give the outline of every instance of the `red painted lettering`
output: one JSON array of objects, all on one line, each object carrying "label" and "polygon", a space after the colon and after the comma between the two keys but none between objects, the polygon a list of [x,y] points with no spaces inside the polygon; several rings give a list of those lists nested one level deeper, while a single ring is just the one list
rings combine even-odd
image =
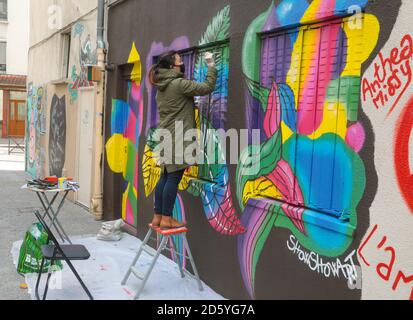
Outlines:
[{"label": "red painted lettering", "polygon": [[410,34],[406,34],[400,42],[400,46],[392,49],[388,57],[384,57],[383,53],[379,53],[377,61],[374,64],[374,79],[363,79],[362,92],[363,100],[365,103],[369,97],[377,109],[388,108],[388,116],[393,112],[401,98],[412,81],[412,73],[411,62],[413,55],[413,40]]},{"label": "red painted lettering", "polygon": [[[400,271],[397,276],[395,281],[393,287],[392,286],[393,291],[396,291],[401,280],[403,280],[404,283],[407,284],[411,282],[413,282],[413,275],[409,277],[406,277],[404,273]],[[413,287],[412,289],[410,299],[411,300],[413,300]]]}]

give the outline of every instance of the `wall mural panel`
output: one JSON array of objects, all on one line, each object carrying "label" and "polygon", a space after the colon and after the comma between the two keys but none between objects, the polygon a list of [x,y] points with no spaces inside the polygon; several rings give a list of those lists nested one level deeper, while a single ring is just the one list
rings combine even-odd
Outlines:
[{"label": "wall mural panel", "polygon": [[[97,64],[95,32],[90,32],[96,28],[96,20],[93,14],[82,17],[81,21],[74,24],[71,29],[71,38],[70,43],[65,43],[63,54],[68,54],[63,58],[67,60],[68,70],[57,70],[58,74],[54,75],[50,74],[49,82],[42,84],[30,83],[28,91],[27,141],[26,162],[26,170],[31,176],[39,178],[49,175],[63,175],[66,168],[66,175],[76,177],[75,168],[76,159],[75,150],[76,146],[75,139],[66,141],[66,137],[76,137],[76,131],[77,125],[72,125],[76,118],[76,111],[68,113],[69,108],[76,106],[78,95],[78,89],[82,87],[90,87],[95,85],[87,80],[87,66]],[[65,71],[68,73],[69,82],[66,87],[63,83],[50,82],[66,76]],[[36,75],[29,75],[29,77],[36,77]]]},{"label": "wall mural panel", "polygon": [[[192,195],[201,199],[205,215],[212,227],[218,232],[225,235],[236,235],[244,232],[244,229],[236,215],[235,209],[232,203],[232,196],[227,165],[214,165],[207,168],[201,168],[211,182],[203,181],[193,178],[199,176],[199,168],[189,168],[180,186],[180,190],[186,190]],[[218,68],[218,79],[217,90],[209,97],[197,99],[197,107],[198,129],[204,133],[208,129],[225,129],[225,123],[224,119],[227,103],[228,67],[228,53],[220,51],[216,56]],[[151,98],[149,109],[150,126],[150,130],[148,138],[149,142],[146,147],[143,162],[144,179],[146,194],[149,198],[152,193],[160,177],[160,170],[157,166],[153,155],[154,146],[151,142],[151,134],[156,127],[156,102]],[[230,19],[230,9],[228,5],[214,17],[197,45],[202,46],[227,39],[229,35]],[[178,38],[167,48],[160,44],[154,43],[147,59],[147,66],[152,64],[157,55],[168,50],[183,50],[189,48],[189,44],[185,37]],[[205,70],[206,66],[202,61],[202,52],[196,58],[194,73],[190,77],[197,81],[203,81],[206,74]],[[216,144],[216,154],[225,158],[220,146]],[[152,87],[149,91],[149,97],[153,97]]]},{"label": "wall mural panel", "polygon": [[363,298],[367,299],[373,297],[392,299],[413,299],[413,252],[411,246],[411,231],[413,227],[413,195],[412,162],[413,92],[411,83],[413,62],[413,30],[407,22],[413,10],[413,1],[402,1],[398,15],[387,43],[380,50],[363,77],[362,98],[364,111],[372,123],[375,136],[375,167],[377,171],[379,182],[378,189],[370,210],[370,227],[358,252],[363,273]]},{"label": "wall mural panel", "polygon": [[[190,238],[203,280],[228,298],[318,298],[371,299],[382,298],[413,299],[413,254],[408,230],[412,229],[413,195],[413,92],[411,88],[413,45],[410,18],[413,8],[413,2],[404,0],[385,1],[351,0],[264,0],[251,2],[247,0],[227,1],[212,0],[207,4],[195,0],[188,6],[176,1],[176,9],[185,24],[176,24],[171,31],[169,14],[161,12],[159,2],[141,9],[142,16],[152,16],[155,21],[137,19],[130,22],[137,32],[118,40],[119,30],[123,30],[125,21],[118,17],[130,17],[129,12],[138,8],[139,1],[121,3],[113,17],[111,38],[124,44],[112,46],[111,58],[121,66],[128,55],[133,70],[126,100],[111,99],[119,94],[119,75],[109,75],[111,107],[107,111],[107,126],[111,128],[106,147],[108,166],[106,189],[112,194],[113,173],[122,175],[122,204],[108,202],[130,224],[138,227],[139,236],[147,231],[137,221],[148,222],[152,215],[153,191],[161,175],[153,151],[156,146],[152,138],[159,120],[155,97],[156,91],[147,80],[148,71],[159,55],[168,50],[180,50],[187,67],[186,77],[199,81],[204,80],[206,68],[200,57],[204,49],[216,52],[219,77],[216,91],[209,97],[195,98],[198,132],[210,129],[259,129],[262,143],[254,144],[251,135],[248,147],[240,152],[238,165],[202,165],[188,169],[181,184],[173,217],[190,223],[192,233]],[[248,170],[259,152],[259,173],[252,175]],[[226,159],[226,151],[217,141],[214,153]],[[159,28],[142,30],[143,23],[155,23]],[[141,66],[140,54],[146,57],[145,66]],[[182,243],[174,239],[180,249],[182,254]],[[141,77],[146,76],[144,90]],[[211,156],[204,150],[205,159]]]},{"label": "wall mural panel", "polygon": [[139,172],[138,161],[139,139],[142,131],[143,105],[141,81],[142,77],[141,64],[141,59],[134,42],[127,62],[133,66],[128,85],[128,100],[124,101],[116,99],[112,99],[111,132],[111,136],[106,145],[107,160],[110,168],[114,173],[121,174],[123,179],[122,194],[122,218],[131,225],[137,227],[138,201],[138,176]]},{"label": "wall mural panel", "polygon": [[26,141],[26,170],[32,177],[37,178],[42,176],[45,163],[45,151],[41,144],[41,137],[46,131],[46,115],[47,93],[43,87],[35,87],[31,82],[28,86],[27,112]]},{"label": "wall mural panel", "polygon": [[72,38],[74,41],[78,41],[76,48],[72,49],[75,53],[73,57],[73,63],[70,67],[70,78],[71,82],[69,86],[70,99],[72,103],[76,101],[78,97],[78,89],[84,87],[90,87],[94,85],[92,81],[88,81],[88,75],[87,66],[93,65],[97,65],[97,55],[94,42],[92,41],[90,33],[85,36],[85,32],[87,31],[87,27],[85,23],[81,22],[77,22],[73,28],[72,33]]},{"label": "wall mural panel", "polygon": [[[251,24],[245,36],[243,52],[243,68],[250,97],[246,114],[258,114],[258,119],[247,119],[249,124],[254,124],[263,131],[264,143],[260,146],[252,146],[243,152],[250,156],[258,149],[262,158],[259,173],[255,176],[246,175],[247,164],[240,162],[238,169],[238,197],[241,207],[246,209],[242,220],[250,232],[239,238],[239,256],[245,283],[252,297],[254,294],[254,276],[263,247],[272,229],[289,228],[304,248],[328,257],[339,257],[348,249],[353,240],[353,234],[357,227],[357,206],[364,192],[366,181],[364,164],[358,154],[363,147],[365,138],[364,129],[357,116],[358,102],[354,97],[360,90],[361,65],[369,56],[376,44],[380,30],[378,20],[372,15],[362,14],[362,28],[352,28],[348,18],[339,18],[347,13],[340,1],[314,1],[305,5],[305,1],[284,0],[278,6],[274,4]],[[304,24],[298,30],[294,27],[272,40],[265,40],[261,52],[257,52],[259,38],[257,33],[297,24]],[[311,21],[319,21],[327,16],[336,17],[333,22],[305,24]],[[364,6],[367,1],[351,1],[352,5]],[[260,197],[272,198],[280,201],[262,201]],[[269,59],[275,65],[269,66]],[[365,30],[369,30],[368,38]]]}]

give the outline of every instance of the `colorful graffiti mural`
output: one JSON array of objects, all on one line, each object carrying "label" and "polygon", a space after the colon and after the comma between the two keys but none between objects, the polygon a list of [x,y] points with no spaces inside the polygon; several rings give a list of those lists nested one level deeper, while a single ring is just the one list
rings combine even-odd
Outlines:
[{"label": "colorful graffiti mural", "polygon": [[[241,157],[237,172],[237,194],[240,206],[244,211],[241,222],[247,227],[247,233],[239,237],[239,259],[245,284],[251,297],[255,296],[254,289],[256,269],[266,241],[274,228],[285,228],[291,231],[303,247],[326,257],[339,257],[348,249],[352,242],[358,219],[357,207],[364,193],[366,181],[364,164],[358,153],[362,150],[365,139],[364,129],[358,118],[361,66],[376,46],[380,28],[375,16],[363,13],[360,27],[355,27],[346,16],[350,6],[366,7],[367,1],[344,1],[316,0],[310,3],[306,1],[284,0],[277,7],[273,2],[268,10],[253,21],[247,31],[244,40],[242,61],[247,87],[247,122],[250,129],[261,129],[263,143],[259,146],[251,145]],[[249,164],[242,161],[257,152],[261,154],[260,172],[256,175],[245,174]],[[261,40],[258,34],[282,28],[287,30],[268,35]],[[326,22],[321,22],[328,17],[336,19]]]},{"label": "colorful graffiti mural", "polygon": [[88,87],[93,86],[93,82],[88,81],[88,73],[87,66],[93,65],[97,65],[97,58],[96,49],[93,49],[90,33],[83,42],[82,37],[84,32],[86,28],[83,23],[79,22],[74,26],[73,31],[73,37],[74,39],[78,38],[79,42],[79,55],[75,62],[72,66],[70,75],[71,81],[69,88],[70,97],[72,103],[76,101],[78,97],[78,89],[84,87]]},{"label": "colorful graffiti mural", "polygon": [[[237,165],[201,165],[190,168],[183,179],[174,212],[174,218],[185,221],[188,216],[191,229],[191,246],[198,262],[202,279],[218,292],[229,298],[290,299],[405,299],[412,295],[412,255],[409,231],[413,226],[412,159],[413,135],[411,73],[413,52],[412,29],[408,23],[413,7],[413,2],[408,0],[380,1],[356,0],[262,0],[240,4],[231,0],[226,8],[221,1],[205,3],[200,1],[183,4],[179,1],[171,2],[182,19],[172,27],[170,12],[159,12],[157,5],[141,6],[139,1],[120,4],[112,18],[112,40],[124,29],[125,20],[136,30],[118,41],[124,44],[141,38],[140,53],[146,56],[146,74],[159,55],[168,50],[179,50],[187,68],[186,77],[202,82],[206,70],[199,56],[204,50],[215,50],[219,72],[218,90],[210,97],[195,99],[198,129],[200,133],[208,129],[248,129],[250,133],[249,145],[241,154]],[[143,114],[140,152],[132,162],[139,158],[139,173],[138,214],[147,221],[152,217],[153,192],[161,173],[153,153],[155,146],[152,138],[159,120],[156,102],[156,89],[145,81],[147,98]],[[120,45],[111,45],[111,61],[122,65],[130,45]],[[112,167],[106,178],[105,187],[110,197],[117,192],[119,176],[114,179]],[[121,86],[119,73],[108,73],[109,90],[114,97]],[[152,18],[154,22],[129,20],[132,8]],[[117,198],[105,200],[110,215],[119,209]],[[215,152],[218,157],[225,156],[224,147],[217,142]],[[261,142],[256,144],[251,137],[255,129],[259,129]],[[260,171],[252,175],[249,169],[258,162]],[[136,230],[140,238],[148,229],[144,227]],[[174,242],[181,254],[182,245],[176,237]],[[122,109],[129,110],[129,100],[125,99]],[[123,179],[122,193],[127,189],[128,181]],[[113,150],[123,150],[121,140]],[[236,66],[242,61],[242,73]],[[256,163],[254,154],[261,154]]]},{"label": "colorful graffiti mural", "polygon": [[[232,196],[227,165],[210,165],[202,167],[193,167],[188,169],[180,186],[180,190],[185,190],[193,196],[201,198],[206,218],[214,230],[224,235],[235,235],[243,233],[245,230],[237,216],[232,200]],[[229,58],[229,48],[215,47],[210,49],[216,52],[218,76],[217,90],[209,97],[196,99],[197,111],[197,123],[199,131],[204,133],[208,129],[225,129],[225,114],[227,109]],[[148,121],[149,125],[148,136],[148,141],[143,159],[143,169],[145,189],[147,198],[151,195],[160,177],[160,171],[153,152],[155,146],[151,141],[151,136],[156,128],[158,118],[156,114],[156,103],[154,99],[153,88],[148,88],[149,100],[149,108]],[[207,28],[198,45],[203,46],[225,40],[229,37],[230,17],[230,6],[227,6],[216,15]],[[202,53],[195,52],[187,58],[188,70],[193,70],[193,73],[186,76],[197,81],[201,82],[205,79],[207,67],[202,59]],[[148,67],[153,63],[156,56],[168,50],[183,50],[189,48],[189,43],[186,37],[177,38],[168,48],[159,43],[154,43],[147,59]],[[217,143],[215,153],[222,157],[224,156],[221,146]],[[177,207],[183,209],[183,204],[177,202]],[[183,215],[176,211],[176,219]],[[204,156],[208,159],[208,153],[204,151]],[[190,61],[195,61],[193,67]],[[200,176],[201,170],[204,173]]]},{"label": "colorful graffiti mural", "polygon": [[[180,51],[190,47],[189,39],[185,36],[182,36],[175,39],[169,46],[165,46],[162,42],[153,42],[150,49],[146,59],[146,70],[150,70],[151,67],[154,63],[154,58],[155,58],[165,52],[172,51]],[[148,136],[151,129],[155,128],[157,126],[159,119],[155,98],[156,91],[150,83],[147,76],[146,79],[146,88],[148,97],[147,116],[146,126],[145,133]]]},{"label": "colorful graffiti mural", "polygon": [[142,73],[141,58],[134,42],[128,59],[128,63],[133,65],[132,71],[128,85],[128,100],[124,101],[116,99],[112,99],[111,132],[111,136],[106,145],[107,160],[110,168],[113,172],[123,175],[122,202],[122,216],[125,221],[133,226],[137,227],[138,199],[138,179],[139,169],[138,165],[139,161],[139,138],[142,132],[143,106],[143,101],[142,97],[143,87],[141,87]]},{"label": "colorful graffiti mural", "polygon": [[32,82],[28,85],[27,114],[26,139],[26,170],[31,176],[36,178],[41,177],[45,162],[45,153],[44,148],[41,147],[40,138],[46,131],[45,123],[47,94],[43,87],[35,87]]}]

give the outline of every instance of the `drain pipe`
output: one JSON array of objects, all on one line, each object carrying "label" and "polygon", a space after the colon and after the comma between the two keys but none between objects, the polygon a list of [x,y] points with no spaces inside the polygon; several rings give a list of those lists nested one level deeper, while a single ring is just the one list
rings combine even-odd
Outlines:
[{"label": "drain pipe", "polygon": [[97,48],[100,49],[106,49],[106,47],[104,39],[104,30],[105,30],[104,26],[105,4],[105,0],[98,0],[98,8],[97,27]]},{"label": "drain pipe", "polygon": [[98,70],[103,73],[101,79],[97,84],[96,106],[95,115],[94,150],[93,194],[91,202],[91,207],[94,218],[99,221],[103,219],[103,147],[104,141],[103,130],[105,95],[105,75],[106,47],[104,37],[104,33],[105,29],[104,25],[105,9],[105,0],[98,0],[97,35],[97,64]]}]

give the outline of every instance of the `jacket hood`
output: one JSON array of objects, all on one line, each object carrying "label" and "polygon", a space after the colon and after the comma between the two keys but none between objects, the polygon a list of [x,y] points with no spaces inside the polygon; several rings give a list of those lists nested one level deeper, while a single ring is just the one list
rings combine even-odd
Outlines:
[{"label": "jacket hood", "polygon": [[184,74],[180,72],[175,71],[171,69],[159,69],[158,77],[157,82],[155,85],[159,91],[164,91],[173,80],[184,77]]}]

